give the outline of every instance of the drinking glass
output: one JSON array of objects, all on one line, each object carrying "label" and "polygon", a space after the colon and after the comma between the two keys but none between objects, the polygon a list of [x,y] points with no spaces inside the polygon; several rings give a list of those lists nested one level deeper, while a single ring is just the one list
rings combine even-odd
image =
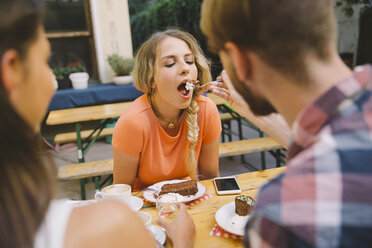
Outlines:
[{"label": "drinking glass", "polygon": [[169,221],[170,221],[174,220],[177,214],[178,207],[177,206],[177,198],[175,195],[167,194],[162,194],[164,195],[159,195],[156,200],[156,208],[158,209],[159,217],[162,218],[166,219]]}]

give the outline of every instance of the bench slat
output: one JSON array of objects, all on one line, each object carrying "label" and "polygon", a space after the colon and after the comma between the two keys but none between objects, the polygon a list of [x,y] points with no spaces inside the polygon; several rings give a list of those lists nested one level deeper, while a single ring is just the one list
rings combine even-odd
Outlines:
[{"label": "bench slat", "polygon": [[281,149],[282,147],[279,143],[272,138],[270,137],[265,137],[263,138],[262,138],[242,140],[231,142],[220,143],[219,148],[219,157],[225,157],[251,153],[272,150]]},{"label": "bench slat", "polygon": [[[56,144],[65,143],[76,141],[76,132],[71,132],[67,133],[57,134],[54,139],[54,141]],[[112,128],[107,128],[103,129],[99,136],[100,138],[113,135],[114,127],[110,127]],[[82,139],[86,139],[93,131],[94,130],[86,130],[81,132],[81,137]],[[93,138],[94,136],[90,137]]]},{"label": "bench slat", "polygon": [[80,163],[60,166],[58,170],[58,178],[61,179],[66,180],[86,178],[91,177],[103,175],[112,174],[113,172],[113,159],[108,159],[106,160],[102,160],[91,162]]},{"label": "bench slat", "polygon": [[222,122],[233,120],[234,120],[233,116],[229,113],[220,113],[220,118]]},{"label": "bench slat", "polygon": [[[66,180],[87,178],[97,176],[111,174],[113,173],[113,159],[109,159],[105,160],[102,160],[91,162],[80,163],[60,166],[58,172],[58,178],[61,180]],[[283,148],[280,144],[270,137],[261,138],[244,140],[230,142],[220,143],[219,146],[219,157],[223,157],[232,156],[264,151],[279,149]]]}]

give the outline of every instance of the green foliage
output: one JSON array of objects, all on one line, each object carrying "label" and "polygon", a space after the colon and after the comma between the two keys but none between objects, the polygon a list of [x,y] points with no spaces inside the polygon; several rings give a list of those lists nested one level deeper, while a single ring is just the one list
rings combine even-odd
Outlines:
[{"label": "green foliage", "polygon": [[147,9],[158,2],[158,0],[128,0],[129,12],[130,15],[135,15]]},{"label": "green foliage", "polygon": [[338,7],[342,7],[342,10],[346,16],[350,17],[352,16],[354,12],[353,7],[357,5],[362,4],[364,5],[362,9],[363,12],[366,8],[370,8],[371,6],[371,1],[369,0],[336,0],[336,6]]},{"label": "green foliage", "polygon": [[[204,51],[207,50],[204,36],[203,36],[199,26],[200,16],[201,0],[160,0],[156,2],[150,0],[146,1],[141,1],[155,3],[148,8],[140,12],[134,12],[137,14],[131,16],[132,42],[134,51],[136,51],[139,47],[152,33],[164,30],[171,27],[178,27],[192,34],[200,43]],[[129,5],[136,1],[134,0],[129,2]],[[137,6],[136,5],[137,10],[142,9]]]},{"label": "green foliage", "polygon": [[126,59],[121,56],[117,54],[113,54],[113,55],[108,56],[107,60],[112,69],[118,77],[119,76],[123,76],[128,75],[132,72],[134,65],[134,59],[130,58],[126,58]]},{"label": "green foliage", "polygon": [[61,80],[65,78],[67,78],[70,73],[81,72],[86,72],[86,68],[82,65],[76,65],[78,66],[64,67],[60,67],[52,69],[53,72],[57,80]]}]

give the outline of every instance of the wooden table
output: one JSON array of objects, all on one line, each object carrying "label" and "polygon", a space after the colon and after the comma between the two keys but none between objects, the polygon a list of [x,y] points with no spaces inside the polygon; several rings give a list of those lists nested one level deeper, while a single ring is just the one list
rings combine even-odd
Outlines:
[{"label": "wooden table", "polygon": [[91,145],[95,142],[95,139],[92,140],[87,147],[83,149],[82,145],[81,134],[81,130],[80,123],[83,122],[97,120],[101,120],[100,125],[93,131],[97,133],[96,138],[99,134],[106,125],[107,121],[113,118],[118,117],[124,112],[131,102],[123,102],[121,103],[116,103],[93,106],[75,108],[71,109],[57,110],[50,112],[46,121],[46,125],[55,125],[64,124],[75,123],[76,134],[77,136],[76,142],[78,147],[78,156],[79,162],[84,162],[86,153],[89,149]]},{"label": "wooden table", "polygon": [[98,120],[109,118],[119,117],[129,105],[132,102],[123,102],[121,103],[116,103],[108,104],[93,106],[83,107],[68,109],[51,111],[48,116],[46,123],[48,125],[57,125],[62,124],[75,123],[87,121]]},{"label": "wooden table", "polygon": [[[215,220],[215,214],[218,209],[225,204],[234,201],[236,195],[217,196],[215,190],[214,185],[212,180],[199,181],[207,187],[207,193],[212,194],[212,198],[211,198],[193,206],[188,208],[188,212],[191,216],[195,223],[196,229],[196,234],[195,247],[209,247],[213,248],[218,247],[243,247],[242,242],[228,238],[210,236],[209,234],[216,223]],[[247,173],[237,175],[237,180],[242,190],[242,194],[255,197],[258,192],[259,187],[284,171],[286,167],[281,167],[272,169]],[[145,207],[140,211],[145,211],[152,215],[153,222],[156,226],[155,219],[159,217],[155,207],[151,207],[145,202]],[[167,240],[166,247],[171,247],[171,242]]]},{"label": "wooden table", "polygon": [[[83,107],[68,109],[51,111],[48,116],[46,123],[48,125],[55,125],[73,123],[95,120],[99,120],[107,118],[119,117],[129,105],[132,102],[123,102],[117,103],[108,104],[93,106]],[[214,101],[216,105],[221,105],[226,103],[225,100],[209,92],[208,97]]]}]

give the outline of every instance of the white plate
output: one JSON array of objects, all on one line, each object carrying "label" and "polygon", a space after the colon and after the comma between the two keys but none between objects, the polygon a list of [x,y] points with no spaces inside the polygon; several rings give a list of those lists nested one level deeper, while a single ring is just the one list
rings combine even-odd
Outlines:
[{"label": "white plate", "polygon": [[[136,212],[140,210],[142,208],[143,204],[143,200],[140,198],[135,196],[131,196],[129,203],[126,203],[132,210]],[[97,200],[71,200],[67,201],[68,204],[72,204],[75,207],[79,207],[84,206],[97,202]]]},{"label": "white plate", "polygon": [[134,196],[133,195],[130,199],[129,205],[127,202],[127,204],[132,210],[136,212],[140,210],[142,208],[143,204],[143,200],[141,198]]},{"label": "white plate", "polygon": [[162,245],[164,245],[165,241],[166,241],[166,237],[165,233],[160,227],[153,225],[152,224],[151,228],[149,228],[152,233],[152,234],[156,241]]},{"label": "white plate", "polygon": [[235,201],[228,203],[219,208],[215,214],[215,219],[218,225],[225,230],[233,234],[244,236],[244,228],[240,229],[240,230],[235,228],[230,225],[231,224],[231,220],[235,215]]},{"label": "white plate", "polygon": [[[160,192],[161,188],[164,184],[169,184],[182,182],[188,180],[170,180],[168,181],[163,181],[155,184],[149,187],[152,190],[147,190],[143,191],[143,197],[148,201],[152,203],[156,203],[156,198],[154,197],[154,193],[159,192]],[[206,187],[202,184],[198,182],[197,184],[198,190],[196,194],[195,195],[185,196],[180,196],[184,199],[178,200],[178,202],[185,203],[192,201],[199,198],[204,195],[206,191]]]}]

